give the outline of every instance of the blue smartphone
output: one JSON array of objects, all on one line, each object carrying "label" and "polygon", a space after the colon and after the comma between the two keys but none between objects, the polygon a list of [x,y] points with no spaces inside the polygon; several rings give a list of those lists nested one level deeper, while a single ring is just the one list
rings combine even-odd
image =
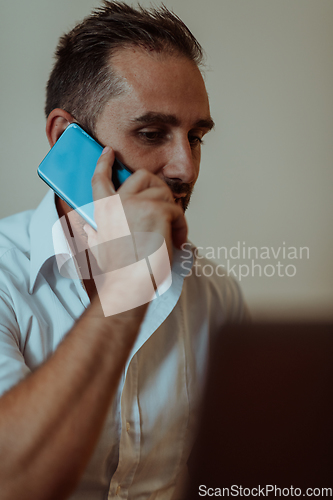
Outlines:
[{"label": "blue smartphone", "polygon": [[[94,219],[93,196],[91,182],[97,162],[104,148],[88,134],[77,123],[72,123],[65,130],[52,148],[38,167],[37,172],[40,178],[50,187],[54,190],[56,194],[75,210],[95,229],[98,229]],[[116,190],[133,173],[116,158],[112,170],[112,181]]]}]

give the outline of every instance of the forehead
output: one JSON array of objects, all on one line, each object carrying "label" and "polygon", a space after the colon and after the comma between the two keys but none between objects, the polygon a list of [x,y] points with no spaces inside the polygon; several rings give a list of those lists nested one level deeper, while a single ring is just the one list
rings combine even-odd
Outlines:
[{"label": "forehead", "polygon": [[125,106],[124,112],[140,113],[149,111],[170,114],[181,114],[184,119],[196,121],[209,117],[210,113],[207,93],[202,75],[196,64],[183,56],[152,52],[134,47],[119,50],[111,59],[112,70],[124,81],[125,92],[116,99],[112,98],[108,103],[113,107],[117,107],[117,101],[122,101]]}]

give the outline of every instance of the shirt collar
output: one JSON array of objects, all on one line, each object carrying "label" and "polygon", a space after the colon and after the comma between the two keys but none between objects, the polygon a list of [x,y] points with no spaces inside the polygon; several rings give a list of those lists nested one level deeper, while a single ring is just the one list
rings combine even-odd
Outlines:
[{"label": "shirt collar", "polygon": [[[52,228],[59,219],[55,203],[54,192],[50,189],[35,211],[30,222],[30,238],[31,248],[30,259],[30,285],[29,292],[32,293],[39,272],[46,261],[55,256],[55,251],[52,233]],[[187,276],[190,272],[193,264],[193,257],[194,245],[188,241],[183,247],[183,249],[179,249],[173,248],[173,258],[172,271],[183,277]],[[71,251],[65,236],[61,229],[57,234],[56,254],[59,255],[71,256]]]},{"label": "shirt collar", "polygon": [[[29,292],[32,293],[39,272],[44,264],[49,258],[54,257],[55,252],[52,235],[52,227],[59,219],[55,204],[54,192],[50,189],[35,211],[31,219],[30,224],[30,285]],[[57,254],[70,254],[69,247],[62,231],[59,235],[57,242]]]}]

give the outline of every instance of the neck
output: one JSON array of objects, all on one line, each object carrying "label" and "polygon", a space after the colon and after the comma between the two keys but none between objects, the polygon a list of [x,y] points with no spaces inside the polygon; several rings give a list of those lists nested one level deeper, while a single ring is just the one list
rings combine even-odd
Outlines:
[{"label": "neck", "polygon": [[[73,247],[73,237],[77,247],[87,247],[87,236],[82,227],[86,224],[86,221],[78,214],[63,200],[56,195],[55,203],[59,218],[65,216],[71,239],[70,241],[66,238],[75,258],[78,268],[85,268],[88,261],[89,265],[89,273],[90,271],[90,259],[94,259],[92,253],[88,250],[77,252],[77,248]],[[96,296],[97,292],[93,278],[86,279],[85,276],[83,280],[84,287],[89,297],[90,301]],[[69,213],[71,214],[69,218]]]}]

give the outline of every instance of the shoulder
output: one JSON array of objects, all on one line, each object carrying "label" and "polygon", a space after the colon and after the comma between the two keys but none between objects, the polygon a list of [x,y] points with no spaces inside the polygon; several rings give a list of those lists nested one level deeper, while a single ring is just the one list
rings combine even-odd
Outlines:
[{"label": "shoulder", "polygon": [[27,315],[27,303],[26,298],[28,294],[30,251],[30,242],[29,229],[31,217],[34,211],[30,210],[0,220],[0,368],[0,396],[26,376],[30,371],[24,360],[24,350],[25,342],[28,338],[21,330],[21,317],[26,316],[25,325],[32,316],[30,311]]},{"label": "shoulder", "polygon": [[5,255],[9,251],[13,251],[18,250],[18,251],[26,254],[30,252],[30,238],[29,229],[31,218],[35,210],[28,210],[23,212],[10,216],[0,220],[0,258]]},{"label": "shoulder", "polygon": [[245,321],[248,316],[248,312],[239,283],[232,277],[227,275],[227,270],[222,266],[202,256],[196,255],[191,269],[184,281],[184,287],[188,296],[188,301],[194,301],[202,312],[208,314],[210,318],[214,316],[219,324],[230,322],[240,322]]},{"label": "shoulder", "polygon": [[30,223],[34,210],[22,212],[0,220],[0,294],[3,295],[5,293],[9,297],[18,292],[22,293],[28,289],[29,280],[30,258],[31,253],[30,248]]}]

